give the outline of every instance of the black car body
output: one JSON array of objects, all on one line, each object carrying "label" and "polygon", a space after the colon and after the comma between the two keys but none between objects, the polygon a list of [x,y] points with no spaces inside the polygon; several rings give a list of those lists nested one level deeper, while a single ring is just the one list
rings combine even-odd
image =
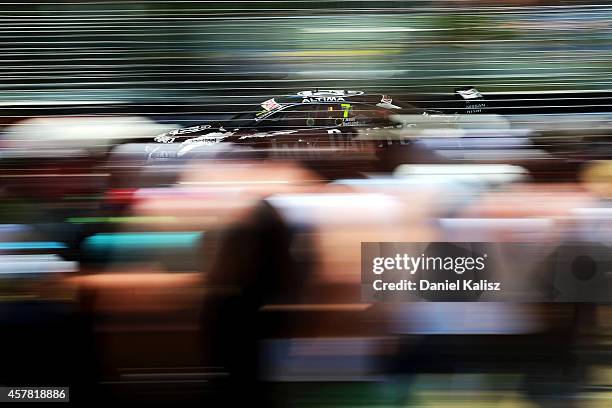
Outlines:
[{"label": "black car body", "polygon": [[[159,143],[183,143],[185,152],[199,146],[228,142],[262,146],[271,146],[284,141],[289,141],[306,146],[311,146],[336,140],[342,135],[349,138],[356,134],[355,129],[395,127],[403,125],[392,119],[396,115],[428,115],[445,116],[439,112],[425,109],[399,101],[389,96],[380,94],[368,94],[362,91],[344,90],[308,90],[292,95],[267,99],[255,107],[250,107],[229,120],[213,121],[199,125],[174,130],[157,136],[154,140]],[[465,104],[460,108],[467,113],[476,113],[484,109],[484,98],[474,87],[454,91]],[[448,121],[453,117],[447,116]]]},{"label": "black car body", "polygon": [[[474,87],[455,90],[454,96],[458,108],[456,112],[443,112],[433,109],[427,109],[406,103],[384,94],[370,94],[363,91],[347,90],[305,90],[292,95],[270,98],[254,106],[249,106],[228,120],[209,121],[198,125],[173,130],[154,137],[154,143],[146,144],[145,151],[148,162],[156,163],[179,160],[205,158],[226,147],[236,153],[236,145],[257,153],[258,157],[296,160],[310,163],[320,172],[334,174],[347,170],[362,171],[385,170],[403,162],[429,161],[428,153],[408,140],[380,140],[380,134],[386,135],[406,127],[417,127],[426,122],[453,122],[459,113],[479,113],[484,107],[484,98]],[[398,149],[389,149],[393,146],[402,150],[397,154]],[[385,163],[385,168],[380,168],[381,163]],[[403,121],[397,118],[410,118]]]}]

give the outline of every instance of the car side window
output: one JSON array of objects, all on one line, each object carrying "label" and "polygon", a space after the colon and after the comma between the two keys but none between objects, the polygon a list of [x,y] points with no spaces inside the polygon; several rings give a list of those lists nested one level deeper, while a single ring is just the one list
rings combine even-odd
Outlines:
[{"label": "car side window", "polygon": [[336,103],[330,104],[324,106],[319,115],[320,126],[332,127],[339,126],[343,126],[344,122],[349,116],[351,104],[347,103]]},{"label": "car side window", "polygon": [[300,104],[285,109],[274,114],[267,118],[262,120],[259,127],[288,129],[295,128],[326,127],[341,126],[343,122],[343,115],[342,107],[338,104]]},{"label": "car side window", "polygon": [[262,127],[276,129],[305,128],[304,127],[314,126],[314,119],[316,116],[316,107],[309,105],[295,105],[274,113],[268,117],[261,120],[257,127]]},{"label": "car side window", "polygon": [[387,110],[376,106],[364,104],[354,104],[348,109],[348,113],[344,119],[344,126],[357,126],[361,125],[376,126],[383,126],[391,123],[389,119],[390,112]]},{"label": "car side window", "polygon": [[348,103],[328,103],[324,104],[306,104],[300,105],[284,112],[285,125],[291,127],[297,126],[302,127],[331,127],[342,126],[344,122],[349,116],[351,105]]}]

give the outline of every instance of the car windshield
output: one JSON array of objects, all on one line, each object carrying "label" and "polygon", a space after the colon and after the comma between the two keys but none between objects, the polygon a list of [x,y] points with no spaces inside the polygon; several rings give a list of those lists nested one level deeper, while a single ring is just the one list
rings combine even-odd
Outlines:
[{"label": "car windshield", "polygon": [[250,127],[254,125],[257,117],[257,113],[261,111],[261,107],[258,105],[251,105],[246,107],[237,113],[226,122],[226,127],[231,128],[235,128]]}]

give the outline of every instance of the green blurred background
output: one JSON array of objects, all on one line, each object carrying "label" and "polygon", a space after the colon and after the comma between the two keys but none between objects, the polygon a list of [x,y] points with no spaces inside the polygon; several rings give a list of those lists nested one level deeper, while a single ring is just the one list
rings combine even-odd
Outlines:
[{"label": "green blurred background", "polygon": [[482,1],[303,1],[65,1],[44,1],[0,4],[1,42],[3,69],[0,78],[0,102],[61,101],[127,102],[226,101],[229,96],[272,95],[308,88],[358,88],[398,94],[417,92],[446,92],[455,87],[473,84],[485,92],[511,92],[541,90],[606,90],[610,86],[612,67],[610,19],[612,6],[572,1],[522,1],[504,2]]}]

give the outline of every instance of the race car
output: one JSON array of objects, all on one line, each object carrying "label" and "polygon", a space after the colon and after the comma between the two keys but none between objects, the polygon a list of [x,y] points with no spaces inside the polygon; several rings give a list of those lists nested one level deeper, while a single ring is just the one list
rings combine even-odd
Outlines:
[{"label": "race car", "polygon": [[[336,145],[340,134],[349,140],[357,134],[356,129],[373,128],[389,128],[414,124],[399,123],[393,118],[399,115],[424,116],[435,116],[450,121],[455,116],[444,114],[438,111],[425,109],[399,101],[387,95],[367,93],[355,90],[305,90],[293,95],[271,98],[262,102],[254,109],[250,108],[229,120],[209,123],[174,130],[155,137],[155,143],[182,143],[183,147],[178,153],[183,154],[197,147],[225,142],[229,142],[259,146],[264,145],[272,146],[288,141],[306,146],[314,146],[323,143]],[[455,94],[464,103],[459,109],[464,113],[480,113],[485,107],[484,98],[474,87],[455,90]]]},{"label": "race car", "polygon": [[435,153],[426,147],[419,146],[405,130],[419,132],[431,124],[436,128],[441,123],[450,124],[463,114],[481,113],[485,107],[484,97],[474,88],[457,89],[454,94],[456,110],[441,111],[413,105],[384,94],[373,94],[358,90],[304,90],[292,95],[269,98],[238,113],[230,119],[212,121],[163,133],[155,137],[153,143],[133,143],[121,146],[114,150],[114,156],[123,161],[130,159],[132,165],[168,165],[193,160],[206,160],[219,155],[263,159],[274,159],[298,161],[322,175],[331,178],[391,170],[401,163],[429,163],[438,161]]}]

